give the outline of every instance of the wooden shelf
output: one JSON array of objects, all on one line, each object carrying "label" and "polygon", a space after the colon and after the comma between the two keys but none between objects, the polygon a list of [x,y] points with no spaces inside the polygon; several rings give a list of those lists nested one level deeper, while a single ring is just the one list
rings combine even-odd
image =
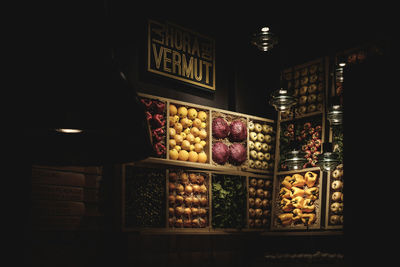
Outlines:
[{"label": "wooden shelf", "polygon": [[232,229],[223,230],[219,229],[159,229],[161,228],[153,229],[148,228],[146,229],[128,229],[124,232],[138,232],[143,235],[245,235],[254,234],[262,236],[326,236],[339,236],[344,235],[343,230],[320,230],[298,231],[289,231],[291,232],[283,231],[266,231],[255,229],[240,229],[242,230]]},{"label": "wooden shelf", "polygon": [[189,168],[215,171],[235,175],[243,175],[241,176],[253,175],[272,176],[274,171],[268,170],[262,170],[252,169],[245,167],[238,166],[234,167],[215,165],[208,163],[197,163],[195,162],[183,161],[166,159],[150,157],[149,158],[133,163],[127,163],[132,165],[151,166],[158,165],[162,166],[166,166],[170,168],[178,167],[182,167]]},{"label": "wooden shelf", "polygon": [[[142,97],[165,102],[166,106],[166,132],[165,139],[166,153],[165,158],[157,158],[151,157],[141,162],[146,163],[150,163],[176,166],[183,167],[196,168],[210,170],[230,171],[231,170],[240,171],[263,174],[273,174],[273,169],[257,169],[248,167],[248,161],[250,160],[249,149],[249,131],[247,126],[249,121],[252,120],[258,121],[273,126],[276,122],[271,119],[254,116],[220,109],[207,106],[204,106],[190,103],[167,98],[156,96],[140,93],[137,94]],[[207,156],[207,162],[203,163],[191,162],[187,161],[171,160],[169,158],[169,153],[170,149],[169,144],[169,135],[170,121],[169,108],[170,104],[196,108],[199,110],[205,111],[208,115],[207,125],[205,129],[207,132],[206,145],[203,149]],[[213,120],[213,113],[217,113],[216,112],[235,117],[241,118],[246,121],[247,135],[247,139],[245,140],[247,152],[247,159],[241,166],[235,166],[231,164],[218,165],[212,161],[212,148],[213,142],[212,129],[211,125]],[[277,132],[274,130],[271,134],[272,136]]]},{"label": "wooden shelf", "polygon": [[[323,111],[315,111],[317,112],[313,112],[299,115],[296,114],[295,119],[298,120],[296,119],[301,119],[314,116],[321,115],[323,114]],[[281,119],[280,122],[285,122],[290,121],[292,120],[292,116],[290,116],[290,118]]]},{"label": "wooden shelf", "polygon": [[277,171],[276,174],[279,175],[289,175],[301,172],[314,171],[320,171],[320,168],[318,167],[313,167],[311,168],[306,168],[297,170],[285,171]]}]

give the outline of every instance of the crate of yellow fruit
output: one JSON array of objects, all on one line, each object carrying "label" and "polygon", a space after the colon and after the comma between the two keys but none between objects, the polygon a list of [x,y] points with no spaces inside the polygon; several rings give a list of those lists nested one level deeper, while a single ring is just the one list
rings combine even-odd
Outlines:
[{"label": "crate of yellow fruit", "polygon": [[169,148],[168,159],[198,163],[208,163],[209,161],[208,157],[209,151],[209,125],[208,121],[209,117],[209,111],[198,108],[180,104],[170,103],[169,108],[169,123],[168,136]]}]

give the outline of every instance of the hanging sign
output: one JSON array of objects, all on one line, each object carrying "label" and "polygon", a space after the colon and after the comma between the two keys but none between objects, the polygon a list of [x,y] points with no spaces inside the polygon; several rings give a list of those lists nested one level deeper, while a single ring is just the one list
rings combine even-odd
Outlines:
[{"label": "hanging sign", "polygon": [[168,22],[164,23],[157,22],[153,20],[148,20],[147,71],[187,83],[211,90],[215,90],[215,41],[208,37]]}]

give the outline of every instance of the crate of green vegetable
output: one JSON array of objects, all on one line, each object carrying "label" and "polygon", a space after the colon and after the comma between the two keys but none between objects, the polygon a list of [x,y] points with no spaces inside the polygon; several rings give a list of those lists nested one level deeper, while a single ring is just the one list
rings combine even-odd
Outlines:
[{"label": "crate of green vegetable", "polygon": [[125,228],[144,228],[148,227],[155,228],[160,228],[165,227],[166,194],[165,183],[165,170],[161,169],[146,168],[127,165],[125,169]]},{"label": "crate of green vegetable", "polygon": [[246,218],[247,200],[246,196],[247,192],[246,187],[246,177],[233,175],[219,174],[212,174],[212,228],[222,228],[241,229],[246,227]]}]

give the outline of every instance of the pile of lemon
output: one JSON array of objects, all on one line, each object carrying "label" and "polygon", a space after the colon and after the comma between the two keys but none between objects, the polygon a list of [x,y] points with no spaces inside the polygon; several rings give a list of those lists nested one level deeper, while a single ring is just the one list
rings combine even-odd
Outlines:
[{"label": "pile of lemon", "polygon": [[207,155],[204,150],[207,144],[207,137],[208,135],[206,130],[207,124],[207,113],[203,111],[183,106],[178,107],[173,104],[169,104],[169,111],[169,159],[194,162],[205,163],[207,162]]}]

